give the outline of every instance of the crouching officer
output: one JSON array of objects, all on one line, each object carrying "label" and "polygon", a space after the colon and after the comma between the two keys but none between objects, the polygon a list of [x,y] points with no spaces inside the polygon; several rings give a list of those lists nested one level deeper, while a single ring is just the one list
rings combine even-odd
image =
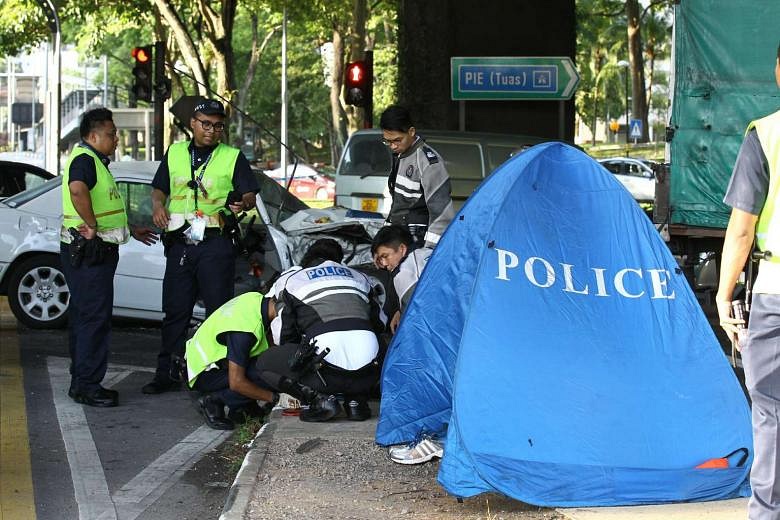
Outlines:
[{"label": "crouching officer", "polygon": [[[262,381],[256,368],[257,357],[269,347],[266,333],[276,313],[272,298],[266,298],[258,292],[248,292],[232,299],[223,305],[200,326],[193,337],[186,344],[187,381],[190,387],[206,394],[199,399],[200,409],[208,425],[214,429],[227,430],[233,429],[234,423],[247,416],[254,417],[263,416],[270,410],[259,407],[257,400],[272,404],[278,401],[278,396]],[[224,405],[229,406],[229,414],[225,416]]]},{"label": "crouching officer", "polygon": [[[323,394],[344,394],[344,410],[349,420],[363,421],[372,415],[366,399],[373,387],[378,383],[379,367],[377,360],[379,346],[375,330],[382,328],[380,307],[373,297],[372,285],[365,275],[342,264],[343,250],[337,242],[331,239],[320,239],[310,247],[301,262],[302,268],[290,271],[274,285],[280,321],[279,346],[262,353],[258,359],[258,367],[264,380],[277,389],[297,397],[302,391],[288,388],[291,383],[298,383]],[[334,396],[326,400],[317,400],[301,413],[300,420],[310,422],[327,421],[340,413],[341,407]]]},{"label": "crouching officer", "polygon": [[[153,179],[152,203],[154,224],[166,231],[163,237],[166,257],[166,267],[163,283],[162,307],[165,314],[162,325],[162,343],[154,379],[142,388],[143,393],[152,394],[178,389],[179,383],[172,375],[172,356],[183,356],[186,332],[197,297],[202,296],[207,317],[234,295],[235,252],[225,224],[235,213],[255,207],[255,195],[259,188],[246,157],[237,149],[218,142],[225,129],[225,112],[222,104],[215,100],[205,100],[196,106],[190,122],[193,132],[193,140],[171,144]],[[231,192],[240,194],[240,200],[227,204]]]},{"label": "crouching officer", "polygon": [[[200,410],[209,426],[221,430],[232,430],[235,424],[249,417],[262,417],[268,414],[274,404],[278,402],[279,396],[274,390],[284,391],[317,409],[334,408],[331,398],[297,382],[274,374],[262,373],[258,365],[259,356],[269,351],[268,330],[276,315],[275,299],[256,292],[250,292],[238,296],[223,305],[205,321],[186,345],[187,380],[191,388],[205,394],[199,398]],[[261,408],[257,400],[266,402]],[[271,347],[272,352],[280,347]],[[225,405],[229,410],[226,416]]]}]

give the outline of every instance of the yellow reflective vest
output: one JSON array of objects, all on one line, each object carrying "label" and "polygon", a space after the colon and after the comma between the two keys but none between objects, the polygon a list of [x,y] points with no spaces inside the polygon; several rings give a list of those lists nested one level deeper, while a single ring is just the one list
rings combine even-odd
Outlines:
[{"label": "yellow reflective vest", "polygon": [[768,162],[769,170],[769,185],[766,201],[759,216],[756,231],[756,243],[761,251],[772,251],[772,259],[760,261],[759,272],[754,289],[755,293],[780,294],[780,213],[778,209],[780,202],[780,110],[770,115],[750,123],[748,130],[755,128],[760,143]]},{"label": "yellow reflective vest", "polygon": [[[213,151],[209,159],[194,172],[194,178],[199,179],[206,192],[206,196],[199,188],[197,196],[197,209],[202,211],[207,221],[207,227],[216,227],[220,226],[218,215],[223,210],[229,193],[232,189],[232,180],[239,149],[219,143]],[[168,208],[170,215],[169,230],[179,229],[185,221],[192,222],[195,210],[195,191],[187,185],[193,178],[191,167],[192,162],[189,148],[190,140],[172,144],[169,148],[167,158],[170,180],[170,190]]]},{"label": "yellow reflective vest", "polygon": [[188,374],[188,383],[191,388],[200,374],[215,363],[227,357],[226,340],[223,335],[228,332],[247,332],[253,334],[257,340],[250,351],[249,357],[256,357],[268,348],[268,343],[265,333],[261,311],[261,306],[264,295],[257,292],[249,292],[238,296],[225,303],[203,322],[193,337],[186,342],[186,359]]},{"label": "yellow reflective vest", "polygon": [[[97,220],[98,234],[106,241],[121,243],[127,240],[128,233],[127,229],[128,223],[125,205],[112,175],[94,151],[84,146],[75,146],[63,171],[62,189],[63,225],[65,229],[72,227],[77,228],[84,222],[75,209],[69,191],[69,181],[70,167],[74,159],[82,155],[87,155],[94,159],[97,183],[90,191],[90,195],[93,212]],[[115,236],[124,238],[120,239],[111,239]],[[118,229],[120,233],[111,233]]]}]

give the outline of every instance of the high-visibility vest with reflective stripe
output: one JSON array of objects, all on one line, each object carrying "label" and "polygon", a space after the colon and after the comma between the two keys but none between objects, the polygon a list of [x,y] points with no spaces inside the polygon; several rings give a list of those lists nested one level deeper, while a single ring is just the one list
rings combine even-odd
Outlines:
[{"label": "high-visibility vest with reflective stripe", "polygon": [[227,357],[226,339],[222,336],[227,332],[247,332],[253,334],[258,339],[249,352],[249,358],[257,356],[268,348],[268,343],[265,333],[261,312],[262,294],[257,292],[248,292],[233,298],[218,309],[202,323],[194,335],[186,344],[186,357],[189,387],[193,386],[199,374],[213,364]]},{"label": "high-visibility vest with reflective stripe", "polygon": [[90,195],[93,212],[96,218],[99,232],[103,234],[115,229],[126,229],[128,224],[125,205],[113,177],[107,168],[94,152],[88,148],[81,146],[75,146],[63,171],[62,188],[63,228],[72,227],[76,228],[85,222],[78,214],[73,204],[68,186],[70,166],[75,158],[85,154],[94,159],[96,173],[96,184],[90,191]]},{"label": "high-visibility vest with reflective stripe", "polygon": [[771,260],[761,260],[759,268],[759,272],[754,289],[756,293],[780,294],[780,212],[778,208],[780,202],[780,110],[770,115],[750,123],[748,130],[755,128],[760,143],[768,162],[769,170],[769,185],[766,202],[760,214],[756,228],[756,242],[759,250],[772,252]]},{"label": "high-visibility vest with reflective stripe", "polygon": [[[207,227],[219,226],[218,213],[223,209],[229,193],[232,189],[232,180],[239,149],[220,143],[213,151],[207,163],[201,182],[207,193],[206,197],[199,189],[197,197],[197,205],[207,219]],[[194,190],[187,185],[192,179],[189,141],[182,141],[169,146],[167,162],[170,178],[170,190],[168,208],[172,220],[177,222],[192,221],[195,210],[195,201]],[[203,168],[202,164],[194,173],[195,180],[199,178]]]}]

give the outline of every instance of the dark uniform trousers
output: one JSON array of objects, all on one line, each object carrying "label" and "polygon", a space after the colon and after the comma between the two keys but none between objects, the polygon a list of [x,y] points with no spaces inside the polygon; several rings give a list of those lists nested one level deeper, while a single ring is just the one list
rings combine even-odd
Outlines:
[{"label": "dark uniform trousers", "polygon": [[69,349],[71,360],[71,389],[78,392],[88,393],[97,390],[106,373],[110,338],[114,288],[113,281],[118,262],[118,246],[111,246],[107,248],[103,262],[98,265],[71,267],[69,245],[61,242],[61,262],[70,293],[69,308]]},{"label": "dark uniform trousers", "polygon": [[[233,391],[229,388],[228,369],[222,365],[220,368],[206,371],[200,374],[195,383],[193,388],[198,391],[215,395],[232,410],[238,410],[255,400]],[[246,368],[246,377],[256,385],[264,389],[273,391],[273,388],[264,381],[261,377],[256,363],[257,357],[249,358],[249,364]],[[227,360],[223,360],[221,364],[227,364]]]},{"label": "dark uniform trousers", "polygon": [[197,245],[187,245],[182,241],[174,242],[167,253],[166,268],[163,283],[163,293],[162,306],[165,314],[162,325],[162,349],[158,356],[157,378],[169,378],[172,353],[183,358],[185,347],[186,333],[192,314],[193,309],[199,295],[203,300],[207,317],[234,296],[235,258],[232,241],[228,238],[218,235],[209,237]]},{"label": "dark uniform trousers", "polygon": [[289,361],[295,354],[300,345],[290,343],[279,346],[273,346],[259,355],[257,359],[257,369],[264,380],[276,391],[283,391],[273,386],[278,382],[278,377],[267,377],[266,371],[277,376],[285,376],[324,394],[343,394],[347,397],[361,399],[367,398],[379,379],[380,370],[378,363],[373,362],[360,369],[351,371],[327,364],[323,364],[318,375],[312,371],[303,375],[289,369]]}]

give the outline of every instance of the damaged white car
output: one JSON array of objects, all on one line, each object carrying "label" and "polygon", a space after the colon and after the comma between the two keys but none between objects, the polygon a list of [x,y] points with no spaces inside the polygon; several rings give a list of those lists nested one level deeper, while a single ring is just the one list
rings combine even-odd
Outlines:
[{"label": "damaged white car", "polygon": [[[255,172],[260,188],[256,201],[256,211],[249,212],[240,222],[249,254],[238,256],[236,270],[236,294],[252,290],[265,291],[279,273],[299,261],[309,244],[320,238],[333,238],[341,243],[345,252],[345,262],[367,272],[385,285],[386,273],[371,266],[370,240],[383,223],[382,215],[337,208],[315,209],[309,207],[261,172]],[[32,328],[55,328],[65,326],[70,295],[61,266],[59,252],[59,237],[61,221],[61,176],[0,202],[0,295],[7,295],[11,310],[20,322]],[[149,247],[133,240],[120,247],[120,257],[114,281],[114,316],[155,320],[162,320],[162,285],[165,263],[161,242]],[[151,182],[159,162],[113,162],[111,169],[126,204],[130,224],[151,226]],[[194,318],[203,318],[203,309],[197,306]]]}]

